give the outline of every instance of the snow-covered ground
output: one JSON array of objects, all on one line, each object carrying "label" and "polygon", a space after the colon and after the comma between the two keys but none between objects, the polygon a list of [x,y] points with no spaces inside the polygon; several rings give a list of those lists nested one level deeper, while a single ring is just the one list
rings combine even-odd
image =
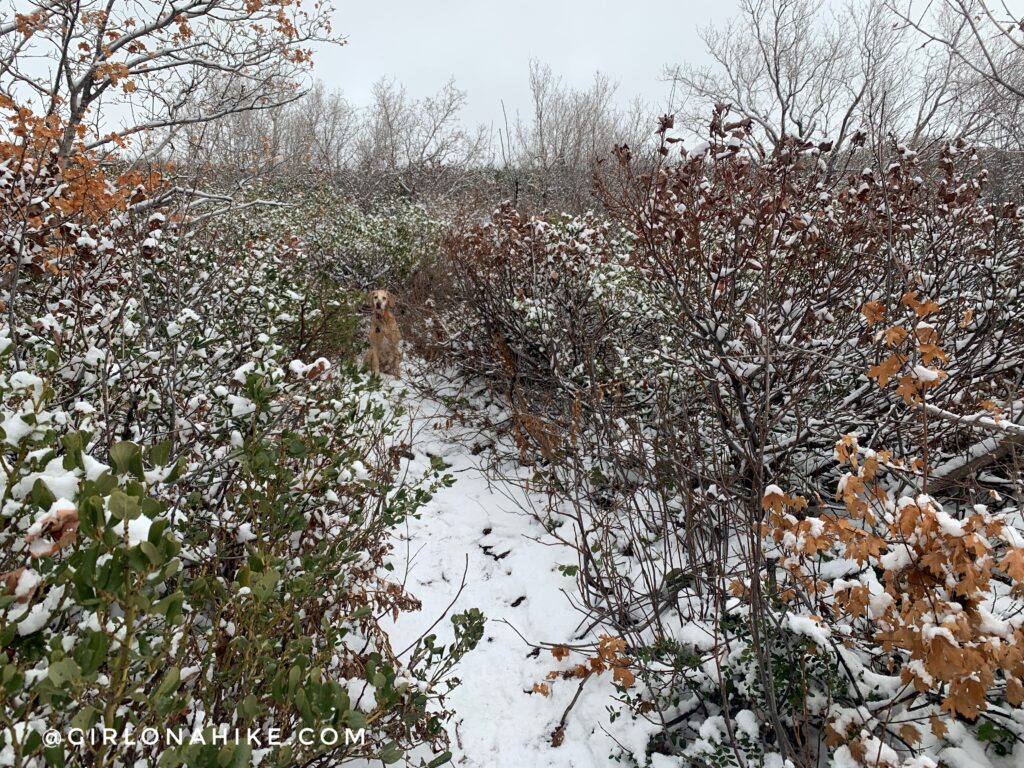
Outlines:
[{"label": "snow-covered ground", "polygon": [[[430,466],[431,456],[442,458],[458,481],[437,494],[419,517],[406,525],[393,555],[399,575],[408,567],[407,589],[423,602],[423,611],[401,615],[390,629],[394,648],[402,649],[430,627],[458,593],[465,572],[465,587],[453,611],[477,607],[487,616],[483,642],[465,657],[454,673],[463,681],[446,702],[457,713],[449,725],[454,765],[485,768],[574,767],[606,766],[620,750],[615,740],[642,755],[649,725],[632,721],[627,713],[612,723],[607,709],[615,692],[608,674],[589,680],[567,719],[563,745],[553,748],[550,737],[577,689],[576,680],[557,681],[548,698],[530,691],[553,669],[569,666],[569,660],[558,662],[547,649],[534,653],[530,644],[579,642],[581,614],[572,609],[567,595],[576,585],[556,567],[574,561],[528,512],[531,500],[521,486],[495,476],[529,471],[506,465],[501,472],[488,471],[488,450],[473,456],[472,445],[494,437],[460,424],[447,407],[430,396],[411,395],[406,402],[412,431],[410,469],[415,472]],[[451,623],[444,619],[434,630],[441,640],[451,639]]]}]

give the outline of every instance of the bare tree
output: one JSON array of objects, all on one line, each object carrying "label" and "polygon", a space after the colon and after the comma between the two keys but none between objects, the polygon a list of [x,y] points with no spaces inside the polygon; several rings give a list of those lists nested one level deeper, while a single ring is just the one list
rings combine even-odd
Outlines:
[{"label": "bare tree", "polygon": [[[113,148],[133,139],[142,155],[153,156],[176,139],[186,128],[243,111],[268,108],[291,101],[301,95],[301,79],[310,63],[310,43],[337,40],[330,32],[331,6],[319,0],[306,7],[293,0],[135,0],[121,4],[108,0],[33,0],[26,4],[13,2],[11,21],[0,24],[0,90],[21,103],[29,103],[47,115],[57,115],[63,124],[60,154],[67,157],[75,141],[84,138],[90,126],[96,134],[86,142],[87,148]],[[30,7],[27,12],[18,12],[18,5]]]},{"label": "bare tree", "polygon": [[486,160],[489,148],[487,132],[482,126],[474,129],[465,126],[460,119],[467,95],[450,80],[435,95],[421,99],[412,98],[402,86],[388,80],[375,83],[372,103],[368,110],[355,154],[356,168],[395,186],[402,195],[413,196],[424,192],[451,191],[457,180],[451,171],[478,165]]},{"label": "bare tree", "polygon": [[1024,103],[1024,17],[1017,17],[1005,2],[993,3],[980,0],[945,0],[937,5],[889,0],[888,6],[904,28],[913,31],[924,48],[939,51],[953,63],[960,86],[958,92],[983,130],[984,142],[995,149],[1019,152],[1024,148],[1024,129],[1020,128]]},{"label": "bare tree", "polygon": [[181,147],[174,152],[174,158],[192,167],[207,166],[241,169],[266,173],[280,166],[335,175],[352,166],[363,126],[360,111],[348,101],[340,91],[328,91],[322,82],[317,81],[302,99],[272,108],[233,113],[203,126]]},{"label": "bare tree", "polygon": [[759,126],[773,147],[788,137],[806,138],[831,133],[846,116],[837,114],[836,105],[842,102],[855,105],[863,97],[863,84],[853,79],[855,50],[850,38],[838,21],[823,18],[820,0],[742,0],[738,17],[721,28],[709,27],[700,32],[708,51],[716,63],[716,67],[677,66],[669,70],[670,78],[682,87],[682,91],[704,107],[694,111],[702,115],[708,114],[706,107],[718,102],[731,103]]},{"label": "bare tree", "polygon": [[[717,103],[731,104],[751,118],[769,146],[775,147],[788,138],[828,140],[836,150],[868,142],[871,147],[891,147],[894,142],[920,148],[940,137],[954,135],[977,137],[991,126],[991,100],[977,89],[977,78],[966,77],[954,45],[921,47],[919,38],[895,14],[886,0],[855,0],[833,15],[817,0],[742,0],[740,15],[723,28],[707,28],[701,33],[716,66],[702,67],[678,65],[667,72],[684,97],[684,113],[703,115]],[[945,26],[958,42],[963,38],[963,24],[958,32],[948,14]],[[834,152],[828,162],[832,170],[843,155]],[[685,127],[700,130],[691,120]]]},{"label": "bare tree", "polygon": [[898,18],[921,34],[929,41],[945,48],[960,63],[980,77],[1018,99],[1024,99],[1024,72],[1020,69],[1024,59],[1024,18],[1017,18],[1005,2],[992,3],[981,0],[944,0],[936,11],[931,4],[890,2],[890,6]]},{"label": "bare tree", "polygon": [[285,151],[286,156],[295,158],[303,152],[307,153],[309,163],[315,168],[336,174],[352,163],[355,156],[355,144],[360,128],[358,110],[337,90],[328,91],[322,82],[318,81],[308,95],[290,112],[288,121],[291,129],[284,140],[289,144]]},{"label": "bare tree", "polygon": [[617,99],[617,84],[605,75],[596,72],[591,87],[583,89],[571,88],[555,75],[550,66],[535,60],[530,65],[531,113],[526,116],[519,115],[499,133],[502,160],[506,171],[515,170],[530,183],[538,186],[541,200],[576,209],[586,206],[593,176],[600,160],[607,157],[614,146],[625,143],[638,148],[650,136],[645,106],[638,100],[627,107],[620,106]]}]

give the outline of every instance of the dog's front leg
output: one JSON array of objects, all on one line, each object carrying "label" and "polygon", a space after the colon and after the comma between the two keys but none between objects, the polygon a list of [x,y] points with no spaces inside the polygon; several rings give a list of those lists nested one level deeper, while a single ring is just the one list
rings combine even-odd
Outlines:
[{"label": "dog's front leg", "polygon": [[378,357],[375,350],[371,347],[366,353],[363,361],[364,367],[368,368],[373,374],[378,375],[380,374],[380,366]]}]

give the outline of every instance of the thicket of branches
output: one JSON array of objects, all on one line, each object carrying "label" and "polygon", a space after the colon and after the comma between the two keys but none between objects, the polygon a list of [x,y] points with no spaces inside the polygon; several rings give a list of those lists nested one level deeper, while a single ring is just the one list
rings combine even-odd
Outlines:
[{"label": "thicket of branches", "polygon": [[[664,73],[672,88],[679,136],[704,136],[707,117],[716,104],[730,105],[753,121],[746,142],[772,148],[791,138],[828,143],[838,151],[860,146],[871,157],[895,141],[923,153],[954,136],[969,140],[986,153],[995,189],[1002,191],[1017,184],[1024,143],[1020,128],[1022,31],[1010,8],[960,0],[924,5],[883,0],[863,0],[836,10],[815,0],[743,0],[738,16],[727,25],[702,31],[711,65],[672,64]],[[376,83],[370,104],[357,105],[320,83],[294,103],[237,113],[215,123],[188,142],[177,141],[165,147],[171,156],[189,163],[267,173],[315,172],[359,197],[395,196],[435,202],[456,200],[475,211],[487,211],[506,198],[522,209],[582,212],[593,205],[592,179],[606,171],[609,147],[626,143],[637,154],[657,148],[648,127],[653,107],[636,101],[624,106],[616,84],[598,72],[591,87],[568,86],[548,66],[534,60],[528,73],[531,102],[522,112],[503,112],[488,126],[467,127],[461,118],[466,96],[452,80],[431,97],[414,98],[399,84],[387,80]],[[841,174],[836,153],[825,154],[829,181]]]},{"label": "thicket of branches", "polygon": [[[1020,417],[1024,340],[1020,291],[1024,207],[989,197],[986,172],[970,144],[954,140],[929,157],[895,145],[886,164],[848,170],[834,184],[824,148],[791,139],[752,158],[745,150],[751,120],[718,108],[708,140],[687,150],[662,122],[663,160],[653,169],[618,149],[619,184],[601,187],[601,215],[548,221],[503,209],[488,223],[452,235],[446,252],[457,268],[451,349],[469,373],[489,380],[506,403],[519,460],[538,467],[530,486],[547,490],[551,502],[536,513],[578,557],[571,570],[589,626],[625,640],[639,687],[622,685],[623,702],[663,727],[651,749],[714,765],[756,764],[771,753],[807,766],[827,755],[851,765],[910,765],[943,752],[947,732],[966,726],[1008,752],[1021,737],[1014,716],[1023,666],[1002,644],[1015,645],[1020,608]],[[559,677],[589,679],[587,663],[559,670]]]},{"label": "thicket of branches", "polygon": [[355,106],[340,92],[317,83],[303,99],[282,108],[242,113],[208,126],[200,142],[174,154],[188,164],[227,168],[262,176],[314,174],[364,201],[397,198],[450,207],[454,203],[485,210],[497,199],[507,198],[538,208],[582,209],[590,205],[593,173],[610,146],[621,143],[643,144],[647,137],[644,108],[637,102],[627,109],[618,106],[616,85],[600,73],[589,88],[574,88],[565,84],[549,67],[533,61],[529,73],[531,104],[527,114],[500,114],[494,126],[466,127],[462,115],[467,96],[451,80],[432,96],[416,99],[394,81],[383,80],[375,84],[369,105]]}]

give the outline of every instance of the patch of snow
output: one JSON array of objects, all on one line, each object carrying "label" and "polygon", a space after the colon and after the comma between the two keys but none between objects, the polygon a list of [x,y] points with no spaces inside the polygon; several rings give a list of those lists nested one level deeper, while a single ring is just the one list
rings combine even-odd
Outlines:
[{"label": "patch of snow", "polygon": [[829,628],[809,617],[790,613],[787,617],[787,623],[789,627],[794,633],[809,637],[818,645],[824,647],[828,647],[829,643],[830,632]]},{"label": "patch of snow", "polygon": [[[574,580],[558,570],[568,557],[541,523],[522,511],[543,504],[543,496],[531,496],[518,485],[489,475],[489,457],[470,453],[475,431],[470,427],[443,427],[451,414],[443,404],[428,398],[411,397],[405,402],[415,458],[403,460],[403,471],[421,471],[431,466],[426,452],[443,457],[458,481],[451,487],[438,490],[416,519],[409,519],[393,556],[395,569],[408,572],[408,590],[424,604],[420,612],[401,614],[395,623],[385,625],[396,650],[411,643],[430,626],[458,593],[464,572],[469,574],[453,613],[476,607],[487,617],[482,641],[455,669],[462,683],[446,696],[446,703],[456,714],[449,726],[455,765],[465,768],[600,768],[624,748],[643,756],[650,738],[659,729],[653,724],[623,716],[611,723],[607,709],[613,684],[606,675],[588,683],[568,715],[563,744],[555,750],[550,743],[551,734],[577,690],[572,681],[554,681],[548,699],[530,691],[554,668],[567,668],[581,659],[555,660],[548,651],[534,657],[527,642],[576,644],[597,641],[596,635],[579,638],[581,616],[570,607],[562,590],[575,590]],[[445,621],[435,629],[440,643],[452,641],[451,624]],[[711,640],[694,626],[685,632],[703,647]],[[651,763],[662,768],[677,768],[679,759],[665,757]],[[520,467],[505,467],[502,474],[522,474]]]}]

